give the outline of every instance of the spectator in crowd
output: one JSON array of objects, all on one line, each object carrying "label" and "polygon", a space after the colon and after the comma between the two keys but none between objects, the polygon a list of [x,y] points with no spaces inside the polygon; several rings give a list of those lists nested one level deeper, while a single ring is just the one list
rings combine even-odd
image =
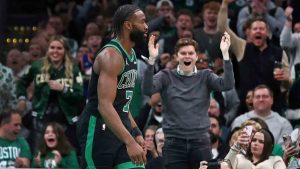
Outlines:
[{"label": "spectator in crowd", "polygon": [[156,5],[156,8],[158,12],[158,17],[154,19],[153,19],[148,23],[149,27],[149,32],[151,32],[155,30],[157,30],[160,32],[160,36],[163,38],[171,36],[174,33],[175,29],[174,27],[176,22],[174,7],[173,3],[169,0],[159,0]]},{"label": "spectator in crowd", "polygon": [[150,57],[148,61],[148,66],[144,76],[145,78],[143,85],[144,92],[148,95],[159,92],[161,95],[163,120],[162,125],[166,140],[163,151],[163,155],[165,159],[164,164],[166,169],[187,168],[199,168],[199,162],[202,160],[207,160],[211,158],[211,148],[208,131],[209,127],[208,109],[210,97],[210,92],[214,90],[228,90],[234,87],[234,80],[231,62],[230,63],[228,51],[230,44],[230,38],[226,32],[220,44],[220,48],[223,54],[225,75],[224,78],[218,76],[209,70],[203,70],[197,71],[195,64],[198,58],[197,54],[199,53],[197,42],[188,38],[179,39],[175,47],[176,58],[179,63],[177,69],[170,70],[166,69],[159,72],[153,77],[153,65],[158,53],[158,45],[154,46],[154,37],[150,37],[149,44],[149,53]]},{"label": "spectator in crowd", "polygon": [[246,95],[246,97],[245,102],[247,107],[247,111],[249,111],[253,110],[253,90],[249,90]]},{"label": "spectator in crowd", "polygon": [[[46,28],[50,28],[51,30],[51,26],[54,29],[52,34],[55,35],[67,36],[67,25],[65,24],[63,19],[61,15],[51,15],[48,19],[46,26]],[[69,37],[66,37],[67,42],[69,46],[69,51],[72,57],[73,56],[74,56],[77,50],[78,46],[78,42],[73,39]]]},{"label": "spectator in crowd", "polygon": [[294,32],[296,33],[300,33],[300,22],[298,22],[294,24]]},{"label": "spectator in crowd", "polygon": [[86,25],[85,30],[84,37],[86,38],[90,35],[96,34],[100,35],[102,33],[99,28],[98,24],[95,23],[97,22],[90,22]]},{"label": "spectator in crowd", "polygon": [[250,43],[251,42],[251,38],[250,34],[251,30],[251,26],[253,19],[248,19],[243,26],[243,31],[245,35],[245,38],[246,42]]},{"label": "spectator in crowd", "polygon": [[179,11],[178,10],[177,16],[176,25],[175,23],[176,31],[171,34],[172,35],[159,40],[160,52],[174,54],[174,48],[179,38],[181,37],[185,30],[190,30],[193,28],[193,24],[192,19],[193,19],[193,15],[190,11],[183,9]]},{"label": "spectator in crowd", "polygon": [[78,119],[79,109],[78,105],[83,101],[83,94],[82,77],[78,67],[71,62],[68,45],[64,37],[60,36],[55,36],[50,41],[46,56],[43,59],[33,62],[28,72],[21,77],[17,84],[17,95],[19,100],[18,103],[17,108],[22,111],[26,110],[26,102],[27,96],[26,89],[33,81],[34,85],[34,92],[32,100],[32,120],[33,128],[31,131],[32,146],[35,150],[37,142],[42,135],[42,130],[45,126],[47,122],[55,121],[66,127],[66,134],[74,146],[76,146],[76,137],[75,133],[76,129],[76,123]]},{"label": "spectator in crowd", "polygon": [[12,69],[15,78],[17,81],[20,77],[19,75],[22,71],[26,65],[27,63],[23,61],[25,60],[22,53],[19,49],[15,48],[12,48],[8,53],[6,59],[6,66]]},{"label": "spectator in crowd", "polygon": [[[224,165],[230,166],[230,169],[245,169],[262,168],[281,169],[285,169],[286,167],[281,157],[277,156],[273,156],[271,154],[274,144],[274,138],[271,132],[264,129],[262,129],[255,132],[251,138],[246,132],[247,131],[242,131],[242,133],[239,137],[237,142],[232,146],[223,163],[227,163]],[[245,145],[248,147],[246,154],[241,154],[241,145]],[[205,169],[208,167],[206,166],[207,162],[205,161],[200,163],[203,165],[199,169]]]},{"label": "spectator in crowd", "polygon": [[158,17],[159,15],[158,16],[158,11],[155,4],[147,3],[149,4],[146,4],[144,12],[145,12],[145,15],[148,21],[148,23],[152,20]]},{"label": "spectator in crowd", "polygon": [[267,124],[270,130],[273,134],[275,139],[275,143],[282,144],[283,144],[282,136],[288,133],[291,133],[292,129],[290,122],[286,119],[282,117],[276,112],[272,111],[271,106],[272,108],[273,100],[273,94],[270,88],[265,85],[259,85],[254,89],[253,104],[253,110],[237,117],[233,122],[230,128],[234,128],[241,125],[241,123],[250,118],[254,117],[258,117],[264,119]]},{"label": "spectator in crowd", "polygon": [[[153,125],[157,126],[161,126],[162,117],[161,112],[161,107],[160,107],[156,105],[161,104],[160,101],[160,95],[161,94],[157,93],[151,96],[144,105],[145,106],[141,107],[139,111],[137,116],[135,118],[135,122],[136,122],[138,127],[143,131],[145,130],[147,126]],[[131,103],[133,103],[132,101]]]},{"label": "spectator in crowd", "polygon": [[45,54],[47,46],[47,42],[46,42],[39,38],[33,38],[30,42],[30,43],[28,51],[30,55],[30,59],[29,64],[30,64],[34,61],[43,57],[44,55],[45,57]]},{"label": "spectator in crowd", "polygon": [[[220,107],[219,103],[213,98],[212,99],[211,97],[210,102],[208,109],[208,114],[213,116],[220,117],[221,114]],[[224,125],[224,120],[223,123]]]},{"label": "spectator in crowd", "polygon": [[[285,169],[286,167],[281,157],[277,156],[272,156],[272,150],[274,146],[274,138],[272,134],[269,130],[263,129],[256,131],[251,138],[243,131],[238,139],[237,143],[233,145],[230,149],[230,150],[226,157],[225,156],[226,161],[230,162],[232,169],[250,169],[254,167],[259,168]],[[247,151],[245,155],[239,153],[241,150],[239,146],[240,145],[248,145],[248,147]]]},{"label": "spectator in crowd", "polygon": [[155,158],[159,155],[158,154],[156,150],[155,143],[154,144],[155,140],[155,134],[157,127],[158,126],[148,126],[145,131],[144,138],[146,146],[147,152],[147,161],[153,158]]},{"label": "spectator in crowd", "polygon": [[292,7],[288,6],[285,11],[286,18],[287,18],[283,29],[281,33],[280,40],[280,46],[288,51],[289,60],[291,69],[290,71],[292,80],[296,78],[295,73],[296,75],[295,66],[296,64],[300,63],[300,33],[292,33],[292,23],[293,19],[292,17],[292,13],[294,9]]},{"label": "spectator in crowd", "polygon": [[151,110],[152,112],[151,111],[151,116],[149,118],[148,125],[152,125],[161,126],[161,124],[163,120],[162,113],[161,114],[162,108],[162,103],[160,102],[155,105],[154,106]]},{"label": "spectator in crowd", "polygon": [[63,21],[61,17],[57,15],[53,15],[49,17],[47,22],[47,26],[49,26],[53,27],[55,31],[54,30],[55,34],[59,35],[63,35],[63,34],[66,29],[66,27],[64,25]]},{"label": "spectator in crowd", "polygon": [[95,32],[90,34],[89,33],[86,37],[88,49],[89,47],[92,53],[90,60],[91,63],[94,59],[95,58],[93,58],[97,51],[101,46],[102,42],[102,36],[98,33],[100,32]]},{"label": "spectator in crowd", "polygon": [[5,110],[1,109],[0,116],[0,150],[1,148],[0,155],[0,168],[29,168],[30,166],[30,161],[32,157],[29,146],[25,139],[21,137],[18,136],[19,133],[21,129],[21,115],[17,111],[9,110]]},{"label": "spectator in crowd", "polygon": [[[232,38],[232,51],[236,58],[238,62],[239,74],[239,80],[237,89],[239,96],[240,100],[245,100],[246,94],[249,90],[260,84],[265,84],[270,87],[274,93],[274,99],[273,110],[282,113],[286,103],[285,97],[285,93],[288,89],[291,82],[289,75],[289,65],[287,56],[285,52],[281,49],[267,42],[267,39],[270,33],[268,26],[266,21],[261,19],[254,19],[251,24],[251,29],[250,33],[251,41],[250,43],[236,36],[236,34],[231,31],[226,22],[227,18],[228,4],[230,0],[223,0],[218,19],[218,29],[221,31],[228,31]],[[241,108],[238,113],[244,113],[246,108],[245,103],[241,101]],[[274,71],[276,63],[282,66]]]},{"label": "spectator in crowd", "polygon": [[38,148],[37,154],[33,161],[32,167],[37,168],[79,168],[79,165],[77,159],[76,153],[73,149],[70,142],[69,142],[67,137],[65,136],[63,126],[62,126],[58,123],[54,122],[50,122],[50,123],[46,125],[46,127],[43,132],[43,138],[41,138],[40,143],[39,150]]},{"label": "spectator in crowd", "polygon": [[220,124],[219,118],[215,116],[211,115],[209,116],[210,122],[210,132],[212,148],[213,159],[221,160],[225,157],[229,150],[229,146],[221,139],[222,130]]},{"label": "spectator in crowd", "polygon": [[198,61],[197,59],[196,64],[197,70],[208,69],[209,69],[209,61],[207,55],[204,53],[199,53],[198,56]]},{"label": "spectator in crowd", "polygon": [[163,132],[162,128],[158,128],[155,133],[155,140],[156,150],[158,154],[158,156],[157,157],[150,160],[148,162],[145,167],[147,169],[164,169],[163,160],[162,151],[165,141],[164,133]]},{"label": "spectator in crowd", "polygon": [[81,168],[124,168],[142,168],[146,161],[146,151],[145,142],[140,131],[137,126],[131,114],[130,104],[134,91],[135,82],[137,77],[137,62],[135,52],[133,48],[137,43],[143,43],[148,29],[145,16],[141,9],[133,5],[121,5],[115,13],[113,21],[113,30],[115,38],[112,40],[97,53],[95,59],[89,87],[89,94],[88,101],[80,118],[78,134],[82,152],[82,163]]},{"label": "spectator in crowd", "polygon": [[281,32],[283,28],[285,20],[284,10],[280,7],[275,5],[271,0],[252,0],[248,5],[241,9],[238,15],[237,26],[238,35],[243,38],[245,38],[245,35],[243,31],[243,27],[245,23],[246,23],[248,19],[262,18],[266,20],[266,24],[269,26],[269,30],[272,35],[271,36],[273,41],[275,40],[278,42],[280,35]]},{"label": "spectator in crowd", "polygon": [[[252,126],[256,129],[254,130],[257,131],[260,129],[264,129],[269,130],[269,128],[266,122],[262,119],[258,117],[253,117],[251,118],[243,123],[242,123],[241,127],[243,127],[247,125],[248,124],[243,124],[248,121],[252,121],[254,122]],[[273,148],[272,155],[275,155],[283,157],[284,151],[282,145],[275,143]]]},{"label": "spectator in crowd", "polygon": [[284,152],[283,159],[285,162],[287,166],[287,169],[295,169],[299,168],[299,160],[300,162],[299,155],[300,155],[299,148],[300,139],[299,128],[297,128],[293,130],[292,133],[286,135],[286,137],[290,137],[290,141],[288,138],[286,141],[284,146],[285,146]]},{"label": "spectator in crowd", "polygon": [[[299,122],[300,117],[299,115],[300,109],[300,105],[299,101],[300,97],[300,46],[300,34],[298,29],[297,31],[297,27],[300,27],[299,17],[298,20],[296,16],[294,13],[296,13],[293,8],[292,6],[288,6],[285,11],[285,12],[287,19],[285,23],[285,25],[281,33],[280,39],[280,43],[283,48],[288,52],[289,59],[291,66],[291,71],[290,69],[291,77],[294,81],[290,89],[289,93],[288,108],[285,113],[287,119],[289,119],[294,127],[298,127],[300,123]],[[294,28],[294,33],[292,33],[292,27],[293,23],[295,23]],[[299,3],[298,1],[294,1],[294,3],[298,3],[299,8]],[[293,7],[296,7],[297,5],[293,4],[296,5]],[[296,18],[293,18],[293,16],[296,17]]]},{"label": "spectator in crowd", "polygon": [[[16,88],[15,81],[12,70],[1,63],[0,64],[0,111],[5,109],[6,108],[15,108],[17,101],[16,95],[15,92]],[[9,107],[6,107],[7,106]]]},{"label": "spectator in crowd", "polygon": [[222,34],[221,32],[218,32],[217,28],[218,12],[220,8],[220,2],[211,1],[204,4],[202,10],[203,24],[202,28],[195,29],[193,32],[194,38],[197,42],[198,43],[200,52],[206,54],[209,60],[209,63],[213,63],[215,62],[216,63],[215,67],[222,68],[222,65],[216,65],[219,63],[223,63],[219,61],[214,62],[216,59],[221,60],[222,60],[222,54],[219,48],[218,49],[218,44],[221,40]]}]

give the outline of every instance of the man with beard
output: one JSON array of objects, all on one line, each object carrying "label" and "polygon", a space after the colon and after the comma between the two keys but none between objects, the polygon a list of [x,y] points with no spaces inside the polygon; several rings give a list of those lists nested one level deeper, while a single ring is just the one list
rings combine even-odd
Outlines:
[{"label": "man with beard", "polygon": [[145,143],[141,133],[131,115],[129,108],[137,75],[136,63],[136,57],[133,48],[137,41],[145,38],[148,28],[144,13],[137,7],[133,5],[124,5],[119,7],[114,16],[113,25],[114,34],[117,36],[101,49],[96,55],[93,67],[89,88],[89,93],[88,102],[83,112],[78,124],[79,129],[78,134],[82,152],[83,159],[81,168],[91,168],[106,169],[117,168],[122,169],[143,168],[146,161],[146,154]]},{"label": "man with beard", "polygon": [[[282,114],[282,109],[284,108],[285,104],[284,90],[287,90],[290,82],[289,71],[289,65],[287,56],[285,52],[280,48],[268,43],[268,38],[270,31],[266,21],[259,18],[253,19],[250,25],[250,31],[249,35],[250,41],[248,42],[240,38],[234,33],[230,29],[227,24],[227,17],[228,5],[231,0],[223,0],[219,14],[218,19],[218,27],[219,31],[228,31],[232,38],[232,51],[236,57],[239,67],[239,86],[237,87],[240,100],[245,100],[246,95],[248,91],[254,88],[260,84],[264,84],[271,87],[271,88],[274,93],[274,103],[272,109]],[[240,102],[242,103],[239,113],[245,113],[246,106],[244,102]],[[280,65],[282,67],[276,67],[276,65]]]},{"label": "man with beard", "polygon": [[162,126],[165,136],[165,142],[163,151],[164,163],[165,169],[198,169],[201,160],[211,160],[211,146],[208,132],[209,128],[209,118],[207,112],[209,105],[211,91],[223,91],[232,89],[234,86],[234,77],[231,63],[228,52],[230,44],[230,38],[227,32],[225,33],[220,44],[220,48],[222,52],[224,61],[224,77],[220,77],[208,69],[202,70],[197,70],[195,64],[198,58],[199,51],[197,42],[192,39],[186,38],[179,39],[175,47],[176,58],[179,63],[177,69],[166,69],[162,70],[153,76],[154,61],[158,54],[158,45],[154,46],[154,37],[151,35],[149,42],[149,59],[147,68],[145,72],[143,86],[145,94],[150,95],[159,92],[161,96],[163,121]]},{"label": "man with beard", "polygon": [[229,150],[229,146],[221,139],[221,135],[223,131],[221,126],[220,121],[218,117],[213,115],[209,115],[210,123],[210,128],[209,130],[212,147],[213,160],[214,159],[220,160],[224,159],[227,154]]}]

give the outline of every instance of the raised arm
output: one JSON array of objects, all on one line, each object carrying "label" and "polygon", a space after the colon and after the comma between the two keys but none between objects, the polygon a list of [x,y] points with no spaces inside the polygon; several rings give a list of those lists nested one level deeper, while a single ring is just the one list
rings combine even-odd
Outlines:
[{"label": "raised arm", "polygon": [[229,54],[228,52],[230,45],[230,37],[228,33],[226,32],[225,32],[221,40],[220,47],[221,50],[223,55],[224,63],[224,78],[216,75],[217,74],[211,73],[209,74],[208,79],[208,86],[210,86],[213,90],[220,91],[229,90],[233,88],[234,88],[234,77],[232,65],[229,58]]},{"label": "raised arm", "polygon": [[300,34],[292,34],[292,16],[293,8],[291,7],[287,7],[285,11],[286,19],[285,25],[281,33],[280,38],[280,44],[282,48],[286,48],[291,49],[295,48],[298,45],[296,44],[300,44]]},{"label": "raised arm", "polygon": [[244,53],[246,44],[246,42],[245,40],[238,37],[229,27],[227,23],[228,15],[228,4],[232,1],[230,0],[223,0],[222,3],[221,7],[219,11],[218,17],[218,21],[217,25],[218,27],[218,31],[223,32],[227,31],[231,38],[231,49],[238,61],[241,61],[243,58]]},{"label": "raised arm", "polygon": [[153,74],[154,68],[153,66],[158,55],[158,52],[159,46],[157,43],[155,46],[155,37],[156,36],[152,35],[151,36],[148,43],[149,55],[149,59],[145,58],[146,57],[142,58],[148,62],[148,65],[145,71],[144,80],[142,84],[144,93],[149,96],[158,91],[155,90],[162,87],[159,87],[161,83],[159,83],[161,81],[156,81],[157,83],[154,84],[153,79]]},{"label": "raised arm", "polygon": [[144,154],[142,147],[137,144],[137,143],[123,124],[118,114],[113,106],[113,103],[116,97],[117,87],[117,78],[119,74],[122,70],[124,62],[120,54],[113,48],[108,47],[100,53],[95,62],[93,66],[95,70],[100,70],[97,89],[99,102],[98,107],[100,113],[106,124],[119,139],[126,144],[128,154],[132,161],[139,165],[145,163],[145,159],[143,159]]}]

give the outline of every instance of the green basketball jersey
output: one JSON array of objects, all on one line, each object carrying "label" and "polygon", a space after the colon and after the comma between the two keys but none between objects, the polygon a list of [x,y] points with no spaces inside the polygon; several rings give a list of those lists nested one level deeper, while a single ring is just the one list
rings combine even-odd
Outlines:
[{"label": "green basketball jersey", "polygon": [[[132,48],[131,54],[128,54],[124,49],[120,43],[115,39],[111,41],[100,50],[97,54],[107,47],[112,47],[116,49],[121,55],[122,56],[124,61],[123,70],[118,76],[117,89],[116,97],[114,102],[113,105],[116,110],[121,118],[126,116],[127,118],[127,114],[130,110],[129,111],[130,104],[133,94],[135,83],[137,76],[137,62],[134,50]],[[87,111],[91,111],[96,113],[99,114],[97,107],[98,103],[97,88],[99,75],[97,74],[93,71],[92,74],[89,86],[89,95],[88,102],[86,108]],[[115,57],[117,56],[113,56],[111,57]]]}]

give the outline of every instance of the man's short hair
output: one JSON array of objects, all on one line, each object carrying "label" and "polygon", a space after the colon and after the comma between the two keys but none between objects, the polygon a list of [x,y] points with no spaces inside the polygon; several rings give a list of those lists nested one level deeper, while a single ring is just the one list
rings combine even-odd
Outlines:
[{"label": "man's short hair", "polygon": [[209,9],[216,12],[219,12],[220,6],[221,6],[219,2],[214,1],[210,1],[210,2],[205,3],[202,8],[202,13],[207,9]]},{"label": "man's short hair", "polygon": [[122,27],[125,21],[129,19],[132,16],[138,11],[141,10],[140,8],[134,5],[129,4],[125,4],[127,5],[120,6],[115,13],[113,18],[113,22],[112,25],[113,31],[117,36],[121,35],[122,31]]},{"label": "man's short hair", "polygon": [[19,112],[15,110],[9,109],[5,109],[1,111],[0,114],[0,126],[1,126],[10,122],[11,120],[11,116],[14,114],[19,114],[21,116],[20,112]]},{"label": "man's short hair", "polygon": [[261,89],[267,89],[268,90],[271,97],[273,97],[273,92],[271,88],[264,84],[261,84],[257,86],[254,88],[253,94],[254,93],[258,90]]},{"label": "man's short hair", "polygon": [[196,53],[199,53],[199,48],[198,43],[194,40],[190,38],[182,38],[178,40],[175,46],[175,54],[177,54],[180,49],[181,48],[185,46],[194,46]]}]

